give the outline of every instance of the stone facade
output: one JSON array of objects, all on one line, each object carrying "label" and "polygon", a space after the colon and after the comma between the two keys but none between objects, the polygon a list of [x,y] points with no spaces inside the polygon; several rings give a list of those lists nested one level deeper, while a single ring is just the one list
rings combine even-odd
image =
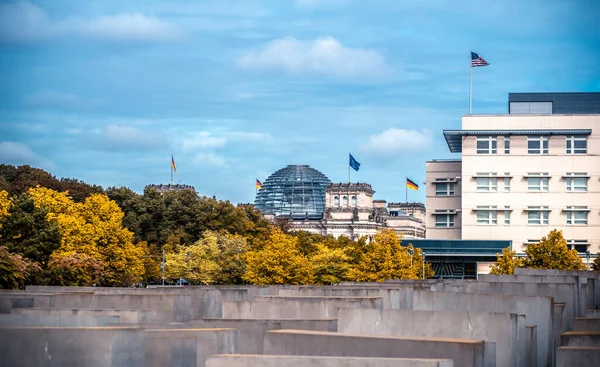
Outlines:
[{"label": "stone facade", "polygon": [[311,220],[307,218],[303,220],[293,220],[290,224],[292,230],[299,230],[326,235],[331,235],[335,237],[344,236],[356,240],[364,236],[371,239],[379,229],[390,228],[407,238],[425,238],[425,230],[424,220],[425,214],[425,206],[421,203],[390,203],[388,206],[385,200],[373,200],[374,191],[369,183],[337,183],[328,185],[326,189],[326,202],[322,220]]}]

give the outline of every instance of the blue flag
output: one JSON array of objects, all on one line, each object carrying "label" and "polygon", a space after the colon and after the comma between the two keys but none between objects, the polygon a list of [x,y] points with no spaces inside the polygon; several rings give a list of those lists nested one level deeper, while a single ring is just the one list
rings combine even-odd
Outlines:
[{"label": "blue flag", "polygon": [[360,164],[350,153],[349,156],[349,163],[350,167],[351,167],[356,171],[358,171],[360,166]]}]

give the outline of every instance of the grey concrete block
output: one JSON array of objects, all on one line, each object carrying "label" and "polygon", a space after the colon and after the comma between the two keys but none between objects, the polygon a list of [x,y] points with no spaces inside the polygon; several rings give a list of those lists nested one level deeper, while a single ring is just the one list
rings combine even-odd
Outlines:
[{"label": "grey concrete block", "polygon": [[360,335],[292,330],[268,331],[265,336],[265,354],[286,355],[331,356],[358,357],[399,358],[429,358],[452,359],[455,365],[467,367],[472,366],[484,366],[485,346],[483,341],[463,339],[439,338],[406,338],[386,336]]},{"label": "grey concrete block", "polygon": [[58,315],[39,315],[1,314],[0,317],[0,325],[9,326],[55,327],[94,327],[112,325],[119,323],[119,316],[83,316],[77,317]]},{"label": "grey concrete block", "polygon": [[564,346],[591,346],[600,347],[600,331],[572,331],[561,334],[561,344]]},{"label": "grey concrete block", "polygon": [[530,367],[534,367],[538,366],[537,361],[537,325],[526,325],[526,338],[525,342],[526,346],[525,359],[525,366]]},{"label": "grey concrete block", "polygon": [[273,296],[260,296],[249,302],[223,302],[223,318],[278,319],[323,319],[336,318],[338,308],[377,308],[381,309],[383,306],[383,299],[375,297],[319,297]]},{"label": "grey concrete block", "polygon": [[157,321],[157,310],[127,310],[105,309],[55,309],[27,308],[21,308],[19,309],[13,309],[13,314],[28,315],[51,316],[74,317],[78,318],[85,317],[113,316],[117,318],[117,322],[124,323],[149,323]]},{"label": "grey concrete block", "polygon": [[146,366],[151,367],[175,366],[186,367],[204,366],[205,361],[208,356],[214,354],[233,354],[237,352],[238,344],[238,331],[234,329],[148,329],[144,331],[144,347]]},{"label": "grey concrete block", "polygon": [[340,309],[338,313],[338,331],[342,333],[384,335],[406,337],[443,337],[482,340],[495,343],[496,347],[496,366],[517,366],[521,363],[519,359],[519,324],[518,315],[514,314],[461,311],[426,311],[404,310],[352,309]]},{"label": "grey concrete block", "polygon": [[600,331],[600,318],[575,318],[574,321],[574,328],[573,326],[574,331]]},{"label": "grey concrete block", "polygon": [[304,367],[308,366],[315,367],[454,367],[452,360],[430,359],[378,358],[342,357],[289,356],[261,355],[216,355],[210,357],[206,362],[206,367],[278,367],[282,366],[291,367]]},{"label": "grey concrete block", "polygon": [[564,346],[557,349],[556,367],[598,367],[600,359],[600,348],[596,347],[582,347]]},{"label": "grey concrete block", "polygon": [[36,367],[40,366],[51,367],[77,367],[81,366],[92,367],[144,367],[143,342],[143,336],[140,329],[134,328],[109,327],[103,328],[65,328],[43,327],[0,327],[0,353],[3,365],[14,367]]},{"label": "grey concrete block", "polygon": [[586,309],[585,316],[583,317],[588,318],[599,318],[600,320],[600,309]]}]

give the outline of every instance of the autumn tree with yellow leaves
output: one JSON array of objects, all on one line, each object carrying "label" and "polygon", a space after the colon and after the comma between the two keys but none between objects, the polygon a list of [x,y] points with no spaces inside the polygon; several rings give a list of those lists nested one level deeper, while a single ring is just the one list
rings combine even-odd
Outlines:
[{"label": "autumn tree with yellow leaves", "polygon": [[538,243],[528,245],[525,251],[525,257],[518,258],[515,251],[511,251],[508,247],[502,250],[502,255],[498,254],[496,263],[491,268],[491,274],[514,274],[514,268],[522,268],[555,269],[562,270],[588,270],[575,249],[569,249],[561,231],[554,229]]},{"label": "autumn tree with yellow leaves", "polygon": [[[412,268],[411,265],[411,258],[407,247],[401,246],[401,236],[389,229],[384,229],[377,232],[373,241],[367,245],[359,263],[349,272],[349,278],[356,281],[367,282],[382,282],[389,279],[418,279],[422,278],[422,271],[423,267],[421,250],[417,248],[412,257]],[[425,278],[431,278],[434,274],[429,263],[425,263]]]},{"label": "autumn tree with yellow leaves", "polygon": [[297,238],[291,235],[283,233],[280,229],[275,227],[261,249],[248,251],[246,255],[246,271],[244,275],[244,280],[251,284],[263,285],[274,284],[290,284],[295,285],[312,284],[314,278],[312,265],[305,256],[301,254],[298,248],[298,242]]}]

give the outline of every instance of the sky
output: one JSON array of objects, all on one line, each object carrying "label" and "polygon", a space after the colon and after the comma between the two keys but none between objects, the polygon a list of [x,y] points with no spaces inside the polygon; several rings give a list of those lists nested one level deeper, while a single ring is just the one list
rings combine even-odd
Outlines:
[{"label": "sky", "polygon": [[461,128],[461,116],[469,112],[469,50],[479,53],[491,66],[473,68],[473,113],[507,113],[508,92],[571,92],[600,91],[600,1],[594,0],[354,0],[206,0],[200,1],[178,0],[62,0],[12,1],[0,0],[0,163],[38,166],[58,177],[70,177],[106,187],[123,185],[141,193],[147,184],[169,183],[171,153],[177,165],[174,182],[194,185],[199,194],[239,203],[254,202],[256,178],[263,181],[273,172],[289,164],[308,164],[336,182],[348,181],[348,152],[361,163],[360,170],[352,173],[351,181],[371,183],[377,199],[405,201],[405,176],[422,185],[418,192],[410,191],[408,201],[425,201],[425,163],[430,159],[460,158],[449,152],[441,130]]}]

